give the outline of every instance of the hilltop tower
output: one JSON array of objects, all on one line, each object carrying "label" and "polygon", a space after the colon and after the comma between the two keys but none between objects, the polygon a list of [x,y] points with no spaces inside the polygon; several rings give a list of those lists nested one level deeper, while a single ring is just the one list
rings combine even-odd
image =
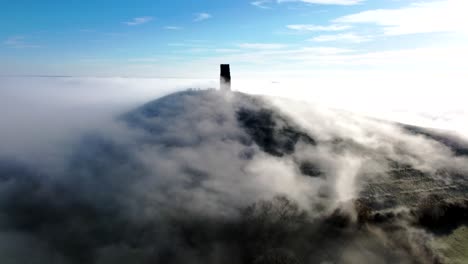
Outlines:
[{"label": "hilltop tower", "polygon": [[231,82],[230,65],[228,64],[221,64],[220,67],[220,90],[223,91],[231,91]]}]

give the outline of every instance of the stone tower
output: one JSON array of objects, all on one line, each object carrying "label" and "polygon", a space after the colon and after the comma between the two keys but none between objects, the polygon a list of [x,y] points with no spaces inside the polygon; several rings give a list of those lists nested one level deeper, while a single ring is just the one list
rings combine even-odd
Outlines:
[{"label": "stone tower", "polygon": [[223,91],[231,91],[231,82],[230,65],[228,64],[221,64],[220,67],[220,90]]}]

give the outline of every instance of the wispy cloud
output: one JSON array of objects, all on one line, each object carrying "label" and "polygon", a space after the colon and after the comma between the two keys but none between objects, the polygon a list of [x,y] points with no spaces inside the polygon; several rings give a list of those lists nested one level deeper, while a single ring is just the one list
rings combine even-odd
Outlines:
[{"label": "wispy cloud", "polygon": [[26,37],[22,36],[12,36],[8,38],[3,42],[4,44],[5,45],[14,48],[37,48],[41,46],[30,44],[25,41]]},{"label": "wispy cloud", "polygon": [[181,30],[182,28],[183,27],[175,26],[165,26],[164,29],[169,30]]},{"label": "wispy cloud", "polygon": [[108,32],[104,33],[105,36],[116,37],[123,37],[128,35],[124,33],[112,32]]},{"label": "wispy cloud", "polygon": [[195,14],[194,22],[198,22],[206,20],[212,18],[212,15],[211,14],[202,12],[203,13],[199,13]]},{"label": "wispy cloud", "polygon": [[334,24],[325,26],[321,25],[305,24],[295,24],[291,25],[286,26],[288,29],[300,31],[340,31],[349,29],[352,26],[346,25],[342,25]]},{"label": "wispy cloud", "polygon": [[277,43],[241,43],[243,44],[239,44],[238,47],[246,49],[253,49],[268,50],[277,49],[281,49],[286,47],[286,45]]},{"label": "wispy cloud", "polygon": [[265,9],[269,9],[272,8],[267,5],[267,4],[271,3],[271,0],[260,0],[256,1],[250,2],[252,3],[250,4],[259,8]]},{"label": "wispy cloud", "polygon": [[373,39],[369,36],[366,36],[358,35],[354,33],[340,33],[342,34],[321,35],[315,37],[311,39],[310,40],[310,41],[319,42],[332,42],[341,41],[355,43],[359,43],[371,41]]},{"label": "wispy cloud", "polygon": [[353,54],[355,50],[336,47],[319,46],[311,47],[298,47],[275,49],[262,49],[266,46],[254,45],[248,45],[248,47],[256,47],[242,49],[238,52],[234,52],[218,53],[214,56],[206,57],[194,62],[195,65],[214,64],[220,61],[228,61],[231,63],[247,63],[250,65],[269,65],[272,67],[276,67],[282,65],[281,67],[290,67],[295,68],[301,66],[307,65],[320,67],[323,66],[340,65],[344,63],[342,58],[348,58],[344,55]]},{"label": "wispy cloud", "polygon": [[194,47],[198,48],[202,47],[204,48],[209,47],[211,46],[203,42],[189,41],[186,41],[182,42],[168,43],[167,45],[171,47]]},{"label": "wispy cloud", "polygon": [[232,53],[239,52],[242,50],[236,49],[230,49],[224,48],[221,48],[213,50],[217,53]]},{"label": "wispy cloud", "polygon": [[190,53],[202,53],[210,51],[209,49],[205,48],[188,48],[190,49],[185,49],[181,51],[178,51],[179,54],[179,52]]},{"label": "wispy cloud", "polygon": [[312,4],[331,5],[354,5],[365,1],[367,0],[256,0],[251,2],[250,3],[250,4],[259,8],[266,9],[268,9],[272,8],[268,5],[275,2],[278,4],[286,3],[291,2],[300,2],[308,4]]},{"label": "wispy cloud", "polygon": [[148,57],[144,57],[142,58],[132,58],[128,59],[128,62],[135,63],[151,63],[160,62],[160,58]]},{"label": "wispy cloud", "polygon": [[467,25],[468,21],[466,14],[468,3],[466,0],[439,0],[437,1],[412,3],[408,6],[397,9],[382,9],[370,10],[341,17],[334,20],[334,22],[341,23],[361,23],[374,24],[381,27],[386,35],[401,35],[423,33],[448,32],[463,33],[468,33]]},{"label": "wispy cloud", "polygon": [[314,4],[333,5],[355,5],[365,1],[366,0],[277,0],[278,3],[295,2],[301,2],[310,4]]},{"label": "wispy cloud", "polygon": [[123,22],[123,24],[125,24],[129,26],[134,26],[138,25],[145,24],[153,20],[154,18],[150,16],[146,16],[142,17],[138,17],[134,18],[130,21]]}]

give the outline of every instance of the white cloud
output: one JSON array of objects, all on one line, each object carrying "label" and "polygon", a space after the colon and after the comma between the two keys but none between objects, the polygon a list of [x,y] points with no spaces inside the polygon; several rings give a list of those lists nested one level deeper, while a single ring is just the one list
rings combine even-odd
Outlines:
[{"label": "white cloud", "polygon": [[[302,69],[306,68],[312,70],[316,66],[327,66],[332,64],[343,63],[341,60],[345,54],[352,53],[354,50],[341,48],[324,46],[320,47],[289,48],[285,45],[280,48],[274,44],[271,46],[265,46],[265,42],[264,44],[249,44],[244,49],[239,52],[231,53],[218,53],[216,56],[204,57],[194,61],[189,65],[215,65],[222,61],[230,62],[232,64],[239,64],[248,63],[251,68],[255,70],[255,75],[261,75],[261,70],[256,69],[254,68],[258,65],[268,65],[268,71],[272,71],[275,67],[284,69],[292,67],[298,67]],[[270,47],[270,49],[265,49],[264,47]]]},{"label": "white cloud", "polygon": [[164,28],[168,30],[181,30],[182,28],[183,27],[175,26],[165,26]]},{"label": "white cloud", "polygon": [[218,53],[231,53],[238,52],[241,50],[237,49],[231,49],[221,48],[219,49],[215,49],[215,52]]},{"label": "white cloud", "polygon": [[382,27],[385,35],[401,35],[421,33],[449,32],[460,33],[467,33],[468,17],[465,15],[468,8],[468,1],[464,0],[439,0],[434,2],[423,2],[413,3],[405,7],[397,9],[382,9],[370,10],[341,17],[334,20],[337,23],[363,23],[374,24]]},{"label": "white cloud", "polygon": [[315,4],[334,5],[353,5],[358,4],[365,1],[366,0],[277,0],[278,3],[293,2],[301,2],[311,4]]},{"label": "white cloud", "polygon": [[22,36],[12,36],[8,38],[4,41],[4,43],[5,45],[10,47],[17,48],[36,48],[40,47],[40,46],[27,43],[28,42],[25,42],[26,37]]},{"label": "white cloud", "polygon": [[369,65],[377,67],[382,66],[394,66],[400,68],[411,68],[418,69],[419,72],[423,72],[427,69],[435,69],[455,71],[457,69],[465,69],[468,65],[468,48],[452,45],[445,47],[423,47],[407,49],[370,52],[352,55],[345,58],[343,58],[343,62],[354,65]]},{"label": "white cloud", "polygon": [[[361,49],[344,48],[331,45],[301,47],[289,46],[279,49],[255,49],[241,48],[241,51],[234,53],[218,53],[201,56],[187,64],[186,68],[195,67],[198,71],[206,70],[203,76],[217,75],[216,68],[211,65],[217,65],[220,61],[225,61],[235,65],[247,65],[240,67],[242,72],[237,74],[246,77],[257,78],[261,77],[272,78],[289,77],[296,78],[316,75],[325,70],[355,73],[373,70],[380,70],[389,74],[404,72],[408,74],[418,74],[424,76],[436,73],[449,72],[460,76],[468,66],[468,50],[461,45],[428,45],[424,47],[410,48],[402,50],[400,49],[368,51]],[[443,86],[451,86],[459,88],[462,84],[466,84],[466,77],[463,82],[456,79],[448,80],[447,84],[439,84]],[[418,85],[416,82],[405,86]],[[328,43],[332,44],[332,42],[322,42],[322,44]]]},{"label": "white cloud", "polygon": [[212,15],[208,13],[198,13],[196,14],[195,15],[194,22],[198,22],[212,18]]},{"label": "white cloud", "polygon": [[238,45],[240,48],[249,49],[269,50],[276,49],[281,49],[286,47],[286,45],[277,43],[243,43]]},{"label": "white cloud", "polygon": [[148,57],[145,57],[141,58],[134,58],[128,59],[129,62],[136,63],[154,63],[162,61],[159,59],[161,58]]},{"label": "white cloud", "polygon": [[347,25],[342,25],[334,24],[326,26],[321,25],[305,24],[294,24],[292,25],[288,25],[286,26],[288,29],[300,31],[340,31],[345,30],[351,28],[351,26]]},{"label": "white cloud", "polygon": [[356,43],[360,43],[370,41],[372,40],[372,38],[368,36],[364,36],[358,35],[354,33],[341,33],[343,34],[324,35],[320,35],[310,39],[310,41],[321,42],[322,42],[342,41]]},{"label": "white cloud", "polygon": [[270,0],[260,0],[256,1],[250,2],[252,3],[250,4],[259,8],[266,9],[270,9],[270,7],[266,5],[272,1]]},{"label": "white cloud", "polygon": [[137,17],[132,19],[131,21],[123,22],[123,24],[125,24],[129,26],[134,26],[144,24],[149,22],[153,20],[155,18],[148,16],[144,16],[146,17]]},{"label": "white cloud", "polygon": [[306,47],[296,50],[292,50],[288,53],[293,54],[300,54],[298,55],[306,54],[319,56],[328,55],[332,55],[343,54],[348,53],[354,51],[350,49],[339,48],[335,47]]},{"label": "white cloud", "polygon": [[168,46],[173,47],[194,48],[208,48],[213,47],[208,43],[201,42],[195,41],[186,40],[182,42],[168,43]]}]

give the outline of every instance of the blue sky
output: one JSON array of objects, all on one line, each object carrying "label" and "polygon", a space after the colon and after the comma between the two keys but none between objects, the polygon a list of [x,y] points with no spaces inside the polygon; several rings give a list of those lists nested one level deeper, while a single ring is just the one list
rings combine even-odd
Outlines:
[{"label": "blue sky", "polygon": [[223,0],[176,0],[166,1],[144,0],[135,1],[113,0],[72,0],[68,1],[46,0],[5,0],[0,2],[0,74],[9,75],[131,76],[140,77],[213,77],[217,72],[217,63],[232,63],[239,73],[248,76],[262,75],[305,76],[312,72],[323,71],[410,70],[426,71],[449,70],[459,71],[466,66],[467,50],[468,1],[462,0]]}]

